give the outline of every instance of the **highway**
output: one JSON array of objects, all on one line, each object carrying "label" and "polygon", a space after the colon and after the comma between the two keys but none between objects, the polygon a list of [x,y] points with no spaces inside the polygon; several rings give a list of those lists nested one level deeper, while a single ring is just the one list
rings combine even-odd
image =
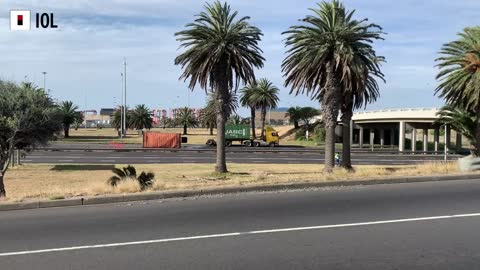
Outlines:
[{"label": "highway", "polygon": [[9,270],[42,269],[56,270],[73,269],[236,269],[288,270],[293,269],[437,269],[477,269],[480,261],[480,180],[383,185],[269,193],[252,193],[233,195],[107,205],[57,208],[4,212],[0,213],[0,268]]},{"label": "highway", "polygon": [[[134,151],[130,152],[116,151],[35,151],[27,155],[21,162],[26,163],[73,164],[154,164],[177,163],[215,163],[215,151],[197,151],[173,152],[168,151],[148,152],[138,152]],[[249,163],[266,164],[270,163],[281,164],[319,164],[324,162],[324,156],[319,152],[309,152],[297,150],[286,152],[227,152],[227,162],[234,163]],[[414,155],[410,154],[399,155],[398,153],[366,152],[353,152],[352,157],[353,163],[359,165],[409,165],[431,161],[439,161],[444,159],[443,155],[439,155],[427,154],[429,155],[418,154]],[[453,160],[459,159],[460,155],[450,155],[448,159]]]}]

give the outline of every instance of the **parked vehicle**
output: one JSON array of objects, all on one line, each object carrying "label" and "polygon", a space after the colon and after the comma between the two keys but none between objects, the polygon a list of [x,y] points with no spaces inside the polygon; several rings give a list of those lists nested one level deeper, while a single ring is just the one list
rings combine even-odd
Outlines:
[{"label": "parked vehicle", "polygon": [[[279,139],[278,132],[270,126],[265,127],[265,138],[262,139],[252,138],[250,132],[250,125],[227,125],[225,128],[225,138],[227,147],[231,146],[235,142],[239,142],[239,144],[247,147],[254,146],[254,147],[267,146],[274,147],[279,145]],[[216,141],[213,139],[209,139],[206,143],[207,145],[214,146],[216,145]]]}]

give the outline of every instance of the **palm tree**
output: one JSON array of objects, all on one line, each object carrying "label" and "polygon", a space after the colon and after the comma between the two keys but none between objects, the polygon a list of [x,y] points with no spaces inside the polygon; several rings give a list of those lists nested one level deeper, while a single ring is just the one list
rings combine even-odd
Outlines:
[{"label": "palm tree", "polygon": [[[480,119],[480,26],[467,28],[461,33],[459,33],[459,39],[450,43],[444,44],[440,52],[441,56],[437,60],[440,71],[436,77],[440,82],[434,93],[436,94],[440,93],[440,97],[444,98],[447,104],[451,106],[469,111],[475,112],[476,119]],[[473,156],[480,156],[479,150],[480,148],[480,121],[477,120],[475,130],[474,150]]]},{"label": "palm tree", "polygon": [[291,87],[290,93],[301,94],[305,93],[312,98],[321,102],[322,118],[326,129],[325,152],[325,172],[332,172],[334,165],[335,143],[335,128],[337,124],[339,110],[342,103],[342,87],[343,81],[349,71],[350,58],[353,52],[371,50],[371,41],[381,38],[381,28],[374,24],[367,24],[365,20],[353,20],[354,11],[347,11],[342,3],[337,0],[329,2],[323,2],[315,9],[310,10],[315,14],[306,17],[302,20],[305,24],[291,27],[284,34],[288,35],[286,39],[286,46],[289,47],[287,55],[282,64],[282,71],[286,77],[285,86]]},{"label": "palm tree", "polygon": [[183,126],[183,135],[187,135],[187,131],[188,127],[198,127],[199,122],[198,122],[193,110],[187,107],[186,107],[179,109],[179,112],[176,117],[175,122],[179,125]]},{"label": "palm tree", "polygon": [[261,78],[256,85],[255,90],[250,97],[250,104],[254,104],[256,108],[259,108],[261,113],[261,138],[264,139],[266,114],[268,109],[272,109],[276,108],[279,100],[278,94],[280,90],[275,86],[267,78]]},{"label": "palm tree", "polygon": [[342,167],[350,171],[354,171],[351,162],[351,150],[350,127],[354,109],[364,108],[369,104],[375,102],[379,96],[379,86],[376,80],[377,78],[385,83],[384,75],[380,70],[380,63],[384,62],[384,58],[380,56],[376,56],[374,51],[360,51],[353,54],[349,74],[342,85],[343,91],[343,98],[341,108],[341,119],[343,132],[342,141]]},{"label": "palm tree", "polygon": [[82,116],[81,112],[78,112],[78,106],[73,104],[73,102],[69,101],[63,101],[58,107],[59,112],[60,116],[61,114],[64,133],[64,137],[69,139],[69,130],[71,125],[78,121],[82,118]]},{"label": "palm tree", "polygon": [[137,178],[137,173],[135,167],[129,165],[126,167],[121,168],[123,169],[116,168],[112,169],[112,171],[115,175],[110,178],[109,178],[108,182],[111,186],[115,187],[121,181],[127,180],[130,179],[138,181],[140,185],[142,190],[144,190],[149,187],[153,185],[155,176],[155,174],[150,172],[148,173],[142,172]]},{"label": "palm tree", "polygon": [[250,108],[250,115],[251,113],[250,121],[252,136],[254,138],[256,138],[255,114],[255,112],[257,108],[257,104],[254,104],[252,98],[253,94],[257,91],[256,87],[257,87],[256,83],[251,83],[241,89],[241,95],[240,102],[242,107],[246,107]]},{"label": "palm tree", "polygon": [[460,133],[468,139],[470,143],[470,151],[471,155],[476,156],[480,156],[480,151],[477,147],[476,126],[477,126],[478,118],[476,112],[470,111],[460,108],[447,105],[440,109],[440,111],[436,114],[440,117],[436,120],[435,124],[446,124],[451,126],[455,131]]},{"label": "palm tree", "polygon": [[294,128],[297,129],[299,128],[299,122],[301,118],[301,107],[297,106],[295,107],[290,107],[285,114],[285,117],[289,117],[289,121],[294,124]]},{"label": "palm tree", "polygon": [[145,128],[146,129],[150,129],[152,128],[153,118],[152,118],[150,110],[146,107],[147,106],[143,104],[141,105],[137,105],[134,110],[131,111],[130,116],[129,126],[130,128],[140,130]]},{"label": "palm tree", "polygon": [[244,17],[237,19],[238,12],[232,10],[228,4],[215,1],[214,4],[205,4],[205,11],[200,13],[193,23],[187,24],[186,30],[176,33],[177,39],[186,50],[175,59],[175,65],[181,65],[184,71],[179,79],[190,80],[189,86],[192,90],[198,82],[203,89],[213,88],[217,96],[217,151],[216,172],[223,173],[227,172],[225,149],[225,125],[227,118],[229,93],[237,91],[239,83],[246,84],[255,81],[254,69],[263,67],[264,58],[260,56],[262,52],[258,45],[262,35],[261,31],[248,23],[249,17]]}]

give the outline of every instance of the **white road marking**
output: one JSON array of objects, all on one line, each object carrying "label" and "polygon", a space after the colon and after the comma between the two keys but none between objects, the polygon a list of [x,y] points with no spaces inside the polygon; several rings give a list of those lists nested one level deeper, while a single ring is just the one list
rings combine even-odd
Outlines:
[{"label": "white road marking", "polygon": [[353,223],[326,225],[303,227],[299,227],[275,229],[228,233],[192,236],[181,237],[149,240],[128,242],[113,243],[105,244],[78,246],[58,248],[21,251],[0,253],[0,257],[24,255],[44,253],[61,252],[66,251],[90,249],[115,247],[139,245],[174,242],[183,241],[204,239],[221,238],[248,235],[266,234],[301,231],[317,230],[337,228],[354,227],[376,225],[399,223],[436,220],[452,219],[465,218],[480,217],[480,213],[471,213],[467,214],[448,215],[402,219]]}]

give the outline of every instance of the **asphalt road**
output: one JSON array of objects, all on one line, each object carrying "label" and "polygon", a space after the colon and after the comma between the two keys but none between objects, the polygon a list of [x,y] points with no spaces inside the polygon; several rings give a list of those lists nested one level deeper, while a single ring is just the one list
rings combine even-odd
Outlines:
[{"label": "asphalt road", "polygon": [[[215,152],[211,151],[205,152],[200,151],[186,152],[127,152],[97,151],[93,152],[83,151],[35,151],[25,157],[22,162],[27,163],[84,164],[149,164],[182,163],[215,163]],[[231,152],[227,153],[227,162],[234,163],[249,163],[266,164],[270,163],[281,164],[318,164],[324,162],[324,155],[318,152],[293,152]],[[368,153],[364,153],[352,152],[352,159],[353,163],[359,165],[409,165],[431,161],[438,161],[443,160],[443,155],[426,155],[418,154],[414,155],[408,154],[401,155],[378,152]],[[449,155],[450,160],[458,159],[460,155]]]},{"label": "asphalt road", "polygon": [[278,270],[303,269],[437,269],[478,269],[480,262],[480,180],[472,181],[457,181],[385,185],[260,194],[256,193],[220,197],[159,201],[140,203],[0,212],[0,269],[62,269],[246,269]]}]

